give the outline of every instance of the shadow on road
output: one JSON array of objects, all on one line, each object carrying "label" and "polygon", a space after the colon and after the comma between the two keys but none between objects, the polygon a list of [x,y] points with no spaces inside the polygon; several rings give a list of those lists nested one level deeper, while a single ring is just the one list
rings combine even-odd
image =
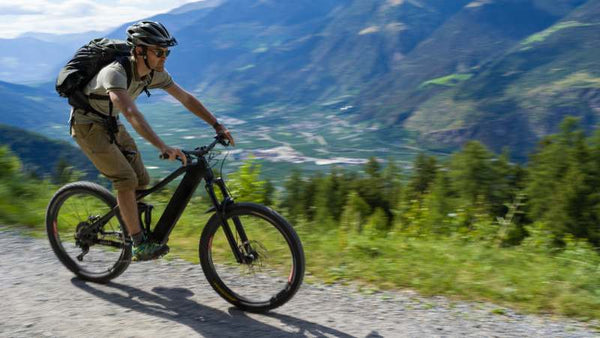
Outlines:
[{"label": "shadow on road", "polygon": [[[314,336],[319,337],[331,336],[344,338],[353,336],[331,328],[290,316],[274,313],[268,313],[262,316],[275,319],[284,324],[287,330],[275,327],[248,317],[245,313],[232,306],[227,313],[198,303],[190,299],[194,294],[189,289],[156,287],[150,293],[131,286],[111,282],[105,285],[100,285],[83,281],[74,277],[71,281],[74,286],[93,295],[125,308],[145,314],[176,322],[187,326],[204,336],[237,337],[246,335],[256,337]],[[115,293],[105,291],[106,287],[115,289]]]}]

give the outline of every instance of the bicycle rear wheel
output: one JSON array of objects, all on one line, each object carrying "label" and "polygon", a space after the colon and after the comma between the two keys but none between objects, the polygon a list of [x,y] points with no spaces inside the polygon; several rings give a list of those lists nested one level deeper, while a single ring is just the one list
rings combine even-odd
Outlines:
[{"label": "bicycle rear wheel", "polygon": [[117,205],[117,201],[109,191],[100,185],[89,182],[75,182],[60,188],[53,197],[47,209],[46,218],[46,225],[48,237],[53,250],[61,262],[70,270],[82,279],[100,283],[106,283],[121,274],[127,268],[131,261],[131,246],[126,240],[127,234],[116,216],[103,221],[102,216],[106,215]]},{"label": "bicycle rear wheel", "polygon": [[[200,259],[203,270],[210,284],[219,295],[232,304],[244,310],[252,312],[264,312],[282,305],[290,299],[299,289],[304,275],[305,263],[302,245],[295,231],[285,219],[269,208],[251,203],[240,203],[229,206],[223,220],[216,214],[209,220],[201,236],[199,248]],[[227,238],[225,228],[231,229],[232,243]],[[236,259],[232,245],[239,254]]]}]

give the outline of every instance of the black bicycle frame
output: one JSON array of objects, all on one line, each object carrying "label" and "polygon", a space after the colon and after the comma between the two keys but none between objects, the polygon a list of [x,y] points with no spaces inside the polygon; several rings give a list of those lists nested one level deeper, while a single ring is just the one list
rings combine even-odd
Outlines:
[{"label": "black bicycle frame", "polygon": [[[197,161],[181,167],[149,189],[136,191],[136,198],[139,200],[163,188],[179,176],[185,174],[152,232],[153,239],[162,244],[167,244],[171,232],[184,211],[202,179],[206,182],[205,187],[213,206],[206,213],[216,211],[222,220],[221,225],[237,261],[243,263],[250,259],[239,251],[243,248],[247,252],[251,251],[248,239],[239,218],[233,217],[234,224],[240,239],[242,246],[239,247],[229,225],[223,216],[228,205],[232,204],[233,200],[229,194],[222,178],[215,179],[213,173],[204,156],[199,156]],[[97,227],[91,227],[89,231],[93,231],[94,228],[100,228],[116,215],[122,223],[118,206],[115,206],[111,211],[96,221]],[[222,203],[218,200],[214,190],[214,183],[218,186],[223,196]]]},{"label": "black bicycle frame", "polygon": [[[196,162],[184,167],[178,169],[153,187],[147,190],[136,191],[138,200],[162,188],[179,176],[184,173],[185,174],[152,232],[154,240],[163,244],[167,244],[169,236],[188,204],[193,194],[196,190],[201,180],[205,180],[205,187],[209,197],[213,205],[207,212],[216,211],[221,219],[221,225],[235,257],[238,262],[242,263],[247,261],[248,257],[242,254],[229,225],[223,216],[227,206],[234,203],[226,188],[224,181],[220,178],[215,179],[212,171],[204,157],[200,156]],[[248,252],[251,250],[247,236],[238,217],[233,217],[234,224],[244,249]],[[223,202],[219,201],[214,191],[214,183],[218,186],[223,196]]]},{"label": "black bicycle frame", "polygon": [[[154,240],[163,244],[167,242],[170,234],[184,211],[202,179],[206,181],[206,189],[213,205],[212,210],[221,210],[224,203],[219,202],[214,192],[213,183],[215,180],[213,173],[204,157],[200,157],[197,162],[191,164],[180,168],[175,171],[151,188],[146,190],[140,190],[136,192],[137,198],[139,200],[146,196],[163,188],[175,179],[185,173],[182,179],[160,218],[156,224],[152,233]],[[225,200],[231,199],[222,180],[220,178],[215,181],[222,191]]]}]

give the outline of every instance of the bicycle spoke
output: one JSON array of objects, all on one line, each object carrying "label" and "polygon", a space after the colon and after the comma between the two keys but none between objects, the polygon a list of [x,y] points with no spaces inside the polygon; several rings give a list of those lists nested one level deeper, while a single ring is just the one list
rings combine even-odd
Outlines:
[{"label": "bicycle spoke", "polygon": [[99,217],[108,213],[113,208],[95,195],[84,192],[80,192],[71,195],[63,201],[61,206],[56,215],[57,238],[62,249],[69,259],[76,263],[81,270],[94,275],[108,274],[114,269],[114,265],[120,261],[121,253],[125,244],[120,228],[114,227],[113,220],[109,220],[102,228],[107,231],[96,232],[93,228],[93,223]]}]

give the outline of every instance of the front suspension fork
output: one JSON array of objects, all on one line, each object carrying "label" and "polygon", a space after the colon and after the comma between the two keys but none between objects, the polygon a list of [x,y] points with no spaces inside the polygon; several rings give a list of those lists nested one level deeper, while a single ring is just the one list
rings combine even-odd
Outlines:
[{"label": "front suspension fork", "polygon": [[207,182],[206,189],[213,204],[221,223],[222,227],[235,258],[238,263],[247,263],[250,258],[243,254],[240,250],[243,244],[245,252],[251,252],[251,248],[249,246],[248,238],[241,222],[237,216],[232,217],[235,227],[242,245],[238,245],[238,244],[229,224],[225,218],[227,207],[233,204],[234,202],[228,191],[222,178],[219,177],[213,181],[219,188],[223,196],[223,201],[219,202],[214,191],[213,182]]}]

